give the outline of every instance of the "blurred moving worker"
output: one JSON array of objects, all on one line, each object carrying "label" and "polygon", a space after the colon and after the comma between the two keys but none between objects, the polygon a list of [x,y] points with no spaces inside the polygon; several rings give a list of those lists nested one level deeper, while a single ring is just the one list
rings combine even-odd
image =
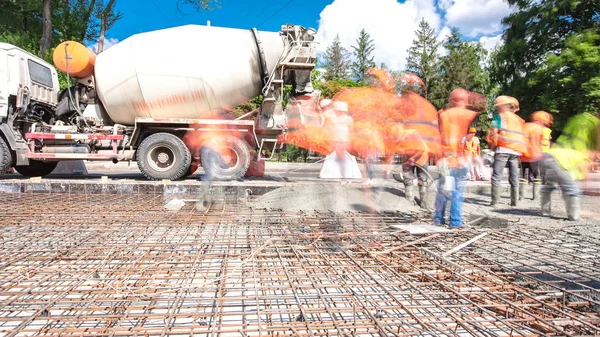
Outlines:
[{"label": "blurred moving worker", "polygon": [[500,96],[495,99],[494,105],[497,111],[493,119],[488,140],[488,143],[492,145],[495,151],[492,178],[492,189],[491,202],[490,206],[496,207],[500,199],[502,189],[501,187],[503,171],[508,162],[509,170],[509,175],[511,206],[517,206],[518,195],[519,191],[519,158],[526,150],[525,139],[523,133],[523,126],[526,122],[514,112],[519,110],[518,102],[515,98],[508,96]]},{"label": "blurred moving worker", "polygon": [[464,137],[461,142],[462,147],[469,170],[469,180],[479,180],[481,177],[481,166],[483,166],[483,162],[480,157],[481,153],[480,141],[476,134],[476,129],[472,127],[469,128],[467,136]]},{"label": "blurred moving worker", "polygon": [[576,181],[585,179],[592,162],[599,159],[600,143],[600,116],[599,112],[577,114],[568,120],[561,135],[550,149],[544,152],[541,163],[546,172],[547,184],[542,187],[541,194],[541,201],[542,215],[551,215],[551,194],[557,187],[561,188],[565,203],[568,219],[574,221],[580,219],[581,197],[581,191]]},{"label": "blurred moving worker", "polygon": [[552,115],[544,111],[536,111],[531,116],[531,122],[525,123],[523,127],[523,131],[526,142],[527,148],[521,157],[521,176],[519,186],[519,200],[523,200],[525,188],[529,183],[531,176],[533,184],[533,193],[532,200],[538,200],[542,183],[542,171],[539,162],[542,157],[542,151],[549,149],[551,138],[551,132],[550,127],[554,121]]},{"label": "blurred moving worker", "polygon": [[450,228],[457,228],[462,226],[462,205],[467,173],[467,164],[461,151],[461,141],[466,135],[469,127],[479,113],[467,108],[469,101],[469,92],[461,87],[452,91],[449,96],[449,108],[441,112],[439,116],[443,156],[438,162],[438,166],[440,170],[440,184],[435,202],[434,223],[438,225],[446,224],[444,218],[447,200],[451,201],[449,224]]},{"label": "blurred moving worker", "polygon": [[425,85],[421,78],[412,73],[408,72],[403,74],[401,78],[402,88],[401,97],[406,100],[406,115],[403,124],[405,135],[401,141],[402,154],[409,158],[404,162],[402,169],[403,171],[403,183],[405,186],[405,197],[411,203],[415,203],[415,179],[417,182],[419,197],[417,200],[420,207],[425,209],[429,208],[426,202],[428,179],[427,173],[429,160],[432,155],[440,157],[441,153],[441,140],[438,122],[438,111],[429,101],[417,94],[425,89]]}]

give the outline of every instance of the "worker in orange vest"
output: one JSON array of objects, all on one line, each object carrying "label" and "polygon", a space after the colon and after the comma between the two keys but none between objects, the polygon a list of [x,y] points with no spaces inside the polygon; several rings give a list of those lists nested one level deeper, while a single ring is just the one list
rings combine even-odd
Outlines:
[{"label": "worker in orange vest", "polygon": [[427,209],[428,205],[426,204],[427,184],[428,175],[424,171],[428,169],[428,165],[430,156],[441,156],[441,144],[440,133],[438,123],[438,114],[436,108],[428,101],[417,93],[425,89],[425,84],[417,75],[407,72],[401,76],[402,86],[402,98],[407,108],[405,110],[406,115],[403,124],[405,135],[400,143],[402,150],[402,154],[408,157],[402,168],[405,188],[405,197],[411,203],[415,203],[414,181],[417,180],[419,196],[416,200],[421,208]]},{"label": "worker in orange vest", "polygon": [[549,128],[553,123],[553,119],[552,115],[544,111],[536,111],[531,116],[531,122],[524,124],[523,131],[527,146],[527,151],[521,157],[521,176],[519,186],[519,200],[522,200],[526,185],[530,182],[529,177],[532,176],[533,188],[533,196],[532,200],[537,200],[540,194],[542,182],[542,174],[539,162],[542,157],[542,152],[550,148],[551,132]]},{"label": "worker in orange vest", "polygon": [[497,207],[502,190],[501,186],[503,172],[508,162],[511,203],[511,206],[517,206],[519,187],[519,158],[526,150],[526,145],[523,133],[523,126],[526,122],[515,113],[518,108],[518,104],[515,98],[508,96],[500,96],[495,99],[494,105],[497,111],[493,119],[488,139],[495,151],[492,180],[492,198],[490,206]]},{"label": "worker in orange vest", "polygon": [[467,164],[465,159],[461,150],[461,141],[466,135],[470,125],[478,115],[478,113],[467,108],[469,104],[469,92],[461,87],[451,92],[448,99],[450,107],[439,114],[439,120],[442,144],[443,158],[438,161],[438,167],[440,174],[440,183],[435,203],[434,222],[437,225],[442,225],[446,223],[444,218],[447,200],[451,201],[450,217],[449,224],[450,228],[457,228],[462,226],[462,205],[467,173]]},{"label": "worker in orange vest", "polygon": [[482,164],[480,156],[481,152],[480,142],[479,138],[475,135],[477,131],[474,127],[469,128],[467,136],[463,139],[461,143],[464,155],[465,155],[469,169],[469,180],[479,180],[481,173],[479,169]]}]

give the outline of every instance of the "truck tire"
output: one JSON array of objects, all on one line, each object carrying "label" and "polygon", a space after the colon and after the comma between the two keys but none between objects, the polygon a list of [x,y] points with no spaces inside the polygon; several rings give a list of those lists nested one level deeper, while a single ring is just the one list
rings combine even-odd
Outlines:
[{"label": "truck tire", "polygon": [[11,151],[9,147],[2,137],[0,137],[0,174],[3,174],[9,171],[12,165],[12,155]]},{"label": "truck tire", "polygon": [[34,160],[30,160],[30,164],[27,166],[16,166],[15,169],[17,172],[26,177],[42,177],[50,174],[57,166],[58,162],[47,162]]},{"label": "truck tire", "polygon": [[191,154],[188,148],[182,140],[176,136],[168,133],[157,133],[149,136],[143,140],[136,152],[136,160],[141,171],[149,180],[176,180],[182,178],[187,173],[191,163]]},{"label": "truck tire", "polygon": [[190,166],[184,175],[183,178],[186,178],[192,175],[196,172],[199,167],[199,164],[196,162],[192,162],[190,165]]},{"label": "truck tire", "polygon": [[240,179],[244,176],[250,165],[251,160],[250,151],[246,143],[240,139],[229,135],[221,140],[219,146],[229,151],[227,158],[205,146],[201,149],[201,157],[202,165],[209,179],[214,180],[222,180],[227,181]]}]

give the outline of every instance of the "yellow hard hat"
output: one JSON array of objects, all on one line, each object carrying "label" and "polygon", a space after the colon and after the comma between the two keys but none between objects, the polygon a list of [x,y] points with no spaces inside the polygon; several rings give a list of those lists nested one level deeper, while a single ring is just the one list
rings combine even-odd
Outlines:
[{"label": "yellow hard hat", "polygon": [[474,127],[470,127],[472,128],[469,128],[468,133],[476,133],[477,132],[475,128]]},{"label": "yellow hard hat", "polygon": [[512,104],[514,105],[516,100],[515,98],[508,96],[502,95],[500,96],[499,96],[495,99],[494,104],[495,107],[503,105]]}]

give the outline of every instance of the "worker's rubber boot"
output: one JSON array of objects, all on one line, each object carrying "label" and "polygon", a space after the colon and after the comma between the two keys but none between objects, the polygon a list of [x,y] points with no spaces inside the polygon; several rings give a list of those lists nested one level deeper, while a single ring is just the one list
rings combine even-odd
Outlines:
[{"label": "worker's rubber boot", "polygon": [[415,186],[409,185],[411,186],[405,186],[405,197],[407,201],[411,204],[414,204],[415,202],[415,197],[414,193],[415,189]]},{"label": "worker's rubber boot", "polygon": [[568,219],[572,221],[576,221],[580,219],[581,198],[578,196],[565,196],[564,199],[565,199],[566,209]]},{"label": "worker's rubber boot", "polygon": [[542,191],[540,197],[541,195],[541,212],[543,216],[550,216],[551,214],[551,193]]},{"label": "worker's rubber boot", "polygon": [[429,209],[427,203],[427,187],[425,186],[419,185],[419,204],[422,209],[430,210]]},{"label": "worker's rubber boot", "polygon": [[516,205],[517,207],[517,200],[519,200],[519,186],[511,186],[510,192],[511,202],[511,206],[515,207]]},{"label": "worker's rubber boot", "polygon": [[532,200],[537,201],[539,198],[542,185],[541,182],[542,181],[536,182],[534,179],[533,186],[533,193]]},{"label": "worker's rubber boot", "polygon": [[497,209],[501,194],[502,191],[501,186],[492,185],[491,194],[491,202],[489,206]]},{"label": "worker's rubber boot", "polygon": [[526,179],[520,179],[519,182],[519,195],[518,200],[520,201],[522,200],[525,193],[525,189],[528,182]]}]

